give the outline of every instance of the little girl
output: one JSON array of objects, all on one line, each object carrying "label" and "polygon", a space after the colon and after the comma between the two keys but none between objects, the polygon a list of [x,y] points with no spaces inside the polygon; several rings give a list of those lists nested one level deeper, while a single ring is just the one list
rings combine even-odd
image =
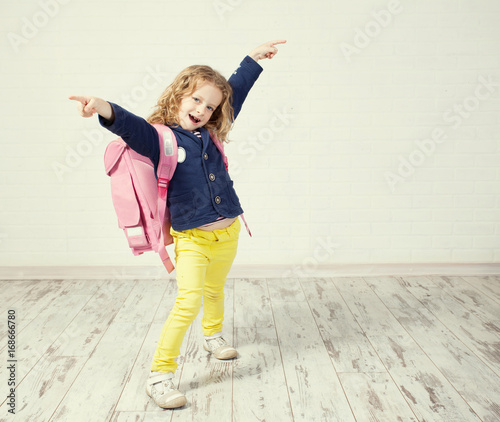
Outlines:
[{"label": "little girl", "polygon": [[151,124],[159,123],[167,125],[175,132],[179,153],[178,164],[168,187],[167,203],[171,216],[171,233],[174,238],[178,292],[174,306],[162,329],[146,385],[146,392],[161,408],[175,408],[186,405],[186,396],[175,388],[173,379],[177,366],[176,360],[186,331],[199,312],[203,301],[203,320],[204,348],[216,358],[222,360],[236,358],[237,352],[222,336],[224,313],[224,284],[236,254],[240,225],[238,218],[243,212],[219,151],[211,138],[227,141],[227,135],[248,93],[263,69],[256,61],[266,58],[272,59],[277,53],[276,45],[287,41],[279,40],[265,43],[252,51],[228,80],[208,66],[191,66],[182,71],[160,97],[152,115],[145,120],[112,103],[96,97],[74,96],[68,98],[77,101],[81,117],[90,117],[97,112],[101,125],[122,138],[133,150],[149,158],[157,169],[159,161],[159,134]]}]

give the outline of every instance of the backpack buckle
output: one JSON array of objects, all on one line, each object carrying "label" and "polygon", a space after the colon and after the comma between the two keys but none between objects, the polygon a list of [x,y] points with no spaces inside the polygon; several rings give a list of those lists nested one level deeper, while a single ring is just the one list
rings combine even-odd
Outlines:
[{"label": "backpack buckle", "polygon": [[168,188],[169,180],[164,178],[158,178],[158,183],[157,183],[159,195],[161,199],[165,199],[166,197]]}]

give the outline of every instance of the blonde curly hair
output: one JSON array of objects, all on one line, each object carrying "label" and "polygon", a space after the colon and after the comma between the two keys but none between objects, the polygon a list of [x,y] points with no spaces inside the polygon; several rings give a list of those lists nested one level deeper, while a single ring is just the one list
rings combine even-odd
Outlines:
[{"label": "blonde curly hair", "polygon": [[232,90],[231,86],[228,82],[221,74],[210,67],[205,65],[194,65],[186,68],[178,74],[174,80],[165,90],[160,96],[152,114],[148,117],[147,121],[152,124],[179,125],[179,120],[178,115],[181,102],[186,95],[190,95],[196,90],[198,86],[204,82],[208,82],[214,84],[222,93],[222,100],[218,107],[215,109],[205,127],[218,138],[221,142],[228,142],[227,137],[234,121],[234,114],[232,104]]}]

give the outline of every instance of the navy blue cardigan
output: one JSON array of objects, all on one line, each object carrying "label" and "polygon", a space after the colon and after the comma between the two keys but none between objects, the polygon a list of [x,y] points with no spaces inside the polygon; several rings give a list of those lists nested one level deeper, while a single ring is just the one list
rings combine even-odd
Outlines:
[{"label": "navy blue cardigan", "polygon": [[[177,165],[175,172],[169,184],[167,199],[173,229],[179,231],[198,227],[212,222],[221,216],[229,218],[236,217],[243,213],[239,200],[233,187],[233,183],[226,170],[220,153],[210,138],[207,128],[201,128],[201,140],[192,133],[177,126],[170,126],[174,132],[179,146],[186,151],[186,159]],[[149,157],[157,171],[159,160],[159,139],[157,130],[144,119],[131,113],[114,103],[110,103],[113,109],[115,118],[112,122],[98,116],[101,125],[122,138],[131,148],[140,154]],[[238,115],[250,90],[262,71],[262,67],[247,55],[228,81],[233,88],[233,100],[234,118]]]}]

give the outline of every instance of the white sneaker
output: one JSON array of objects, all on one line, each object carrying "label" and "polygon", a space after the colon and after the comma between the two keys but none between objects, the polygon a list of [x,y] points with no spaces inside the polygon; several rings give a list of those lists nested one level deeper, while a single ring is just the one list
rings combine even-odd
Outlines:
[{"label": "white sneaker", "polygon": [[212,354],[216,358],[221,360],[225,360],[235,358],[238,354],[235,348],[227,344],[226,340],[222,337],[221,333],[217,333],[215,336],[205,337],[204,342],[204,349]]},{"label": "white sneaker", "polygon": [[171,372],[167,373],[155,372],[151,372],[146,384],[146,392],[155,402],[160,407],[170,409],[184,406],[187,402],[185,395],[176,389],[173,383],[174,374]]}]

